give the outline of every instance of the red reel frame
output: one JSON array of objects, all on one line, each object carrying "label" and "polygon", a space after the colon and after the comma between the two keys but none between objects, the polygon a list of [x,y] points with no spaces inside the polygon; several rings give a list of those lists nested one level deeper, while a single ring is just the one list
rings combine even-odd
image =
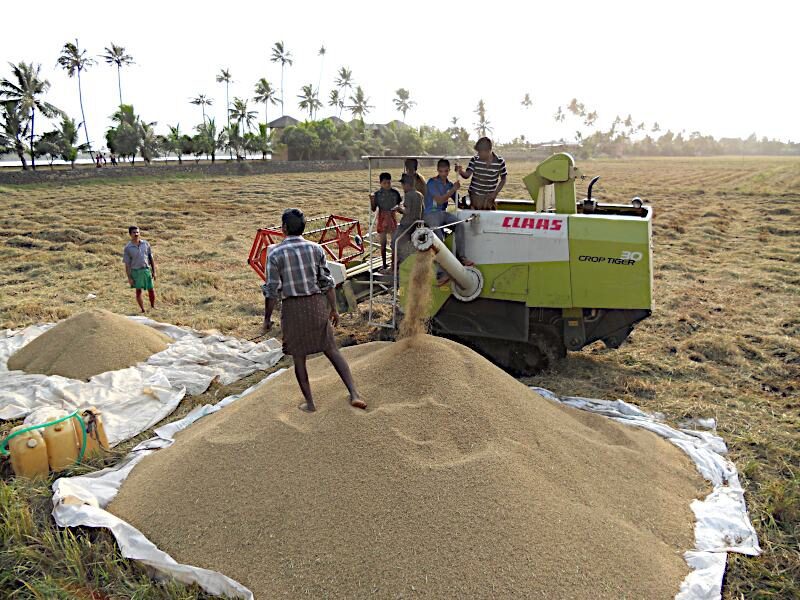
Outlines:
[{"label": "red reel frame", "polygon": [[[363,239],[359,220],[337,215],[314,217],[307,219],[307,228],[303,235],[307,239],[319,243],[323,248],[330,261],[346,264],[364,255]],[[247,262],[262,280],[266,281],[266,263],[268,246],[279,243],[286,237],[279,226],[258,229],[249,254]]]}]

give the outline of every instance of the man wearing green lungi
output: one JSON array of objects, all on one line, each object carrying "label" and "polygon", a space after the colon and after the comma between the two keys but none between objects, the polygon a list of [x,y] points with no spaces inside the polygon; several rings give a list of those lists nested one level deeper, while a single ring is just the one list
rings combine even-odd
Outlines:
[{"label": "man wearing green lungi", "polygon": [[136,290],[136,300],[143,314],[145,310],[142,297],[142,290],[147,290],[151,308],[155,308],[155,299],[154,282],[156,278],[156,267],[151,248],[149,243],[141,238],[139,228],[131,225],[128,230],[131,240],[125,247],[123,253],[123,259],[128,280],[130,286]]}]

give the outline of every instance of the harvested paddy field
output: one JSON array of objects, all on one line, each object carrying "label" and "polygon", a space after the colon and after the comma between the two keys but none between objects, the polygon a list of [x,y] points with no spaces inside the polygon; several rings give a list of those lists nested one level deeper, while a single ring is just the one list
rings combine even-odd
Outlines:
[{"label": "harvested paddy field", "polygon": [[[602,175],[594,195],[604,201],[626,201],[639,194],[654,206],[654,315],[636,327],[631,339],[616,351],[595,345],[573,354],[547,372],[525,381],[560,393],[626,400],[677,422],[690,417],[714,417],[740,471],[748,505],[765,554],[755,559],[730,555],[725,598],[788,598],[800,595],[800,483],[800,237],[800,160],[761,158],[673,159],[578,162],[587,175]],[[310,215],[336,213],[366,218],[367,171],[223,177],[137,179],[0,188],[0,327],[19,327],[36,322],[58,320],[94,306],[129,315],[137,310],[120,261],[129,223],[140,225],[144,238],[152,242],[159,265],[157,320],[250,337],[259,334],[263,304],[257,276],[244,264],[256,227],[278,223],[282,209],[294,204]],[[70,541],[47,524],[47,486],[33,489],[3,482],[1,487],[5,522],[28,523],[27,527],[3,525],[6,537],[18,551],[3,555],[2,571],[21,573],[45,598],[51,589],[69,589],[79,580],[83,589],[126,589],[127,581],[147,580],[136,567],[112,565],[77,569],[52,555],[65,543],[88,565],[97,557],[82,541],[91,537],[110,548],[105,534],[81,533]],[[350,343],[371,338],[361,315],[346,315],[337,335]],[[525,197],[521,179],[535,164],[511,162],[505,196]],[[137,598],[184,598],[196,592],[167,591],[162,586]],[[44,541],[38,551],[28,551],[28,535]]]}]

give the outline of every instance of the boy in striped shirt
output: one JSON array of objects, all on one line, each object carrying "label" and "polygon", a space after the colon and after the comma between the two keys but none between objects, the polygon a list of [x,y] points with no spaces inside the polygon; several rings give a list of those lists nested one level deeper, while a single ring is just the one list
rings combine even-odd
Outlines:
[{"label": "boy in striped shirt", "polygon": [[492,141],[487,137],[482,137],[477,142],[474,148],[478,154],[472,157],[466,170],[460,165],[456,165],[456,171],[464,179],[472,178],[469,188],[470,208],[477,210],[496,210],[495,200],[506,183],[507,173],[504,159],[495,154],[492,150]]}]

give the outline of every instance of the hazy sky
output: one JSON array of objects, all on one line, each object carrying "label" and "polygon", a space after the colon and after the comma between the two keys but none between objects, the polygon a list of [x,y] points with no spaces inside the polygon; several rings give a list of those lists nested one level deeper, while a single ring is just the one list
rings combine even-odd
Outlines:
[{"label": "hazy sky", "polygon": [[[286,72],[286,113],[302,119],[296,97],[302,84],[317,84],[320,77],[319,45],[327,47],[322,73],[321,99],[327,100],[337,68],[348,65],[375,107],[366,120],[380,123],[399,117],[392,102],[396,88],[407,87],[419,105],[407,115],[407,123],[446,126],[454,115],[466,128],[473,129],[475,105],[483,97],[496,139],[508,140],[522,133],[535,141],[574,136],[575,125],[554,123],[555,109],[575,97],[599,113],[603,128],[618,114],[674,130],[699,131],[719,137],[757,135],[800,140],[797,24],[800,20],[800,1],[714,1],[624,2],[620,1],[508,2],[251,2],[105,1],[64,3],[39,0],[33,5],[34,15],[19,13],[0,35],[0,77],[11,76],[6,62],[38,61],[52,87],[47,99],[80,121],[76,82],[55,66],[62,44],[75,38],[95,56],[112,42],[125,46],[137,63],[122,72],[123,97],[145,120],[158,122],[158,131],[178,122],[185,132],[201,121],[201,108],[189,104],[189,98],[204,92],[216,100],[211,110],[219,123],[225,122],[225,90],[214,78],[222,66],[232,71],[231,96],[252,97],[255,81],[264,75],[278,88],[281,68],[268,60],[272,44],[282,39],[296,61]],[[116,70],[101,60],[82,76],[88,132],[97,146],[118,103]],[[524,111],[520,103],[526,91],[532,95],[533,107]],[[280,115],[279,106],[270,108],[270,119]],[[259,119],[263,121],[263,105],[258,105]]]}]

